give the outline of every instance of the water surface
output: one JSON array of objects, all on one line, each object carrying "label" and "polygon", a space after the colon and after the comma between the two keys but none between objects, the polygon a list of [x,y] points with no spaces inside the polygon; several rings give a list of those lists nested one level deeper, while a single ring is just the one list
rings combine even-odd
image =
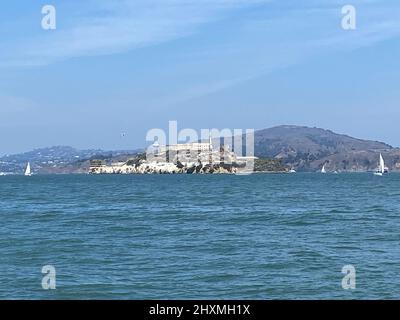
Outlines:
[{"label": "water surface", "polygon": [[[7,299],[284,299],[400,299],[400,173],[377,178],[371,174],[256,174],[249,176],[219,175],[156,175],[102,176],[78,175],[52,176],[0,176],[0,298]],[[54,265],[57,273],[57,290],[43,290],[41,268],[45,265]],[[342,290],[342,266],[352,264],[357,270],[356,290]]]}]

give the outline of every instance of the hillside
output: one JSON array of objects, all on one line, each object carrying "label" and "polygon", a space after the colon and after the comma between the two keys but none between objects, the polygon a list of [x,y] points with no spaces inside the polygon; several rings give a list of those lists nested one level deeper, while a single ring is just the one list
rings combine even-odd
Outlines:
[{"label": "hillside", "polygon": [[335,133],[331,131],[318,128],[312,128],[301,126],[292,126],[284,125],[268,129],[260,130],[255,132],[255,153],[257,157],[282,159],[283,163],[298,170],[309,171],[314,171],[320,169],[325,162],[327,170],[354,171],[366,171],[376,169],[379,153],[383,154],[388,166],[392,170],[400,170],[400,150],[389,145],[381,142],[357,139],[349,136]]},{"label": "hillside", "polygon": [[[371,171],[376,169],[380,153],[382,153],[387,165],[391,171],[400,170],[400,149],[381,142],[358,139],[345,135],[335,133],[331,131],[318,128],[312,128],[301,126],[284,125],[266,129],[255,131],[255,155],[261,158],[256,164],[256,171],[283,171],[290,167],[300,171],[318,171],[324,163],[328,171]],[[125,161],[138,154],[141,150],[106,151],[102,150],[78,150],[70,147],[56,146],[56,147],[37,149],[29,152],[13,155],[8,155],[0,158],[0,172],[22,173],[29,160],[35,173],[81,173],[88,172],[90,159],[102,159],[107,162],[118,161]]]}]

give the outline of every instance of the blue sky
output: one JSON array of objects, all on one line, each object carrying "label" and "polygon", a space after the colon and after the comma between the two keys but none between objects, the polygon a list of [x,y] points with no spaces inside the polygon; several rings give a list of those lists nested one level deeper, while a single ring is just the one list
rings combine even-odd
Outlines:
[{"label": "blue sky", "polygon": [[[103,0],[37,1],[14,0],[2,2],[0,16],[0,154],[19,152],[52,145],[69,145],[79,148],[132,149],[146,146],[145,133],[152,128],[167,128],[169,120],[177,120],[180,128],[249,128],[260,129],[282,124],[295,124],[321,127],[362,138],[384,141],[400,147],[397,121],[400,117],[400,60],[400,4],[398,0],[303,0],[163,0],[107,1]],[[41,27],[41,7],[47,4],[54,5],[57,11],[57,30],[44,31]],[[341,29],[341,8],[348,4],[355,6],[357,13],[357,30]]]}]

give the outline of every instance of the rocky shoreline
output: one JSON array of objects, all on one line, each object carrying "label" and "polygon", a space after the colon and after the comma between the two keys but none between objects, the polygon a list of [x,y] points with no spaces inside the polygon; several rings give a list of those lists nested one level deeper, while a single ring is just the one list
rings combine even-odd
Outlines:
[{"label": "rocky shoreline", "polygon": [[137,164],[128,163],[105,166],[90,167],[89,174],[235,174],[244,172],[244,166],[237,164],[204,164],[200,162],[189,164],[176,163],[178,164],[170,163],[147,163],[145,162]]}]

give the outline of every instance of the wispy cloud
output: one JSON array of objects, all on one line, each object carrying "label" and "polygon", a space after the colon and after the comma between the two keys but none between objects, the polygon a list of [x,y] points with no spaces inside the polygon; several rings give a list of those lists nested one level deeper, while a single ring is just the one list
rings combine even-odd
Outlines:
[{"label": "wispy cloud", "polygon": [[[348,3],[340,0],[328,0],[324,2],[313,0],[279,2],[271,0],[121,0],[117,1],[92,0],[81,5],[74,4],[58,7],[58,29],[54,31],[39,31],[28,40],[18,38],[9,42],[0,44],[0,67],[21,66],[41,66],[76,57],[115,54],[147,46],[152,46],[196,34],[208,24],[226,19],[238,9],[261,8],[268,12],[267,16],[254,14],[235,24],[231,32],[236,35],[225,40],[222,33],[217,36],[221,38],[221,43],[186,50],[182,54],[188,56],[177,65],[166,66],[177,80],[177,90],[173,90],[156,98],[148,97],[149,104],[171,105],[181,103],[228,88],[261,76],[277,69],[293,65],[327,52],[348,51],[375,44],[400,35],[400,12],[395,10],[397,4],[392,1],[358,0],[351,1],[357,8],[358,29],[354,31],[345,31],[341,29],[341,6]],[[190,70],[195,70],[199,75],[198,79],[185,80]]]},{"label": "wispy cloud", "polygon": [[77,57],[118,53],[145,46],[153,45],[187,36],[195,32],[198,28],[206,23],[222,19],[230,12],[235,9],[257,5],[268,2],[269,0],[143,0],[129,1],[125,0],[115,1],[107,1],[101,0],[73,6],[64,6],[58,9],[58,29],[54,31],[39,31],[28,40],[22,39],[6,43],[1,46],[1,66],[12,66],[45,65],[61,60]]},{"label": "wispy cloud", "polygon": [[[169,106],[175,103],[184,104],[191,100],[217,92],[263,76],[271,72],[307,61],[322,55],[353,51],[365,47],[372,46],[389,39],[400,37],[400,10],[395,11],[396,5],[385,5],[374,0],[356,0],[352,2],[356,5],[358,26],[356,30],[348,31],[341,28],[342,15],[341,10],[344,2],[335,0],[323,2],[311,0],[302,2],[303,7],[298,4],[285,11],[267,18],[255,16],[252,20],[243,21],[238,30],[232,30],[237,36],[218,46],[188,53],[195,58],[182,64],[180,69],[189,70],[205,70],[213,76],[203,83],[183,83],[182,87],[172,93],[170,97],[158,97],[154,104]],[[177,76],[183,71],[178,69],[174,71]]]},{"label": "wispy cloud", "polygon": [[[0,44],[0,67],[47,65],[62,60],[84,56],[105,55],[119,53],[146,46],[151,46],[189,36],[197,32],[204,25],[226,18],[234,10],[270,4],[276,5],[280,3],[273,0],[121,0],[114,1],[100,0],[85,2],[76,2],[58,7],[58,29],[54,31],[46,31],[40,30],[28,37],[13,39]],[[353,4],[361,7],[358,13],[361,18],[369,18],[369,24],[350,35],[343,32],[318,32],[319,39],[315,38],[315,30],[322,27],[315,24],[323,21],[313,18],[317,13],[321,16],[335,17],[339,29],[340,9],[344,2],[337,0],[322,1],[306,0],[300,3],[292,1],[268,21],[261,21],[260,27],[266,28],[265,33],[272,32],[280,34],[282,29],[290,32],[290,26],[299,26],[298,36],[310,43],[347,47],[363,46],[399,35],[399,17],[392,5],[386,5],[382,2],[374,0],[352,0]],[[236,44],[241,50],[247,46],[257,49],[261,46],[256,43],[248,43],[244,45]],[[254,27],[259,21],[255,20],[243,25]],[[7,28],[7,22],[3,22],[2,27]],[[275,43],[280,45],[279,39],[274,39]],[[8,22],[15,28],[13,20]],[[288,41],[283,34],[282,41]]]},{"label": "wispy cloud", "polygon": [[[333,72],[344,60],[340,54],[373,46],[400,36],[400,13],[398,0],[284,0],[82,0],[55,1],[57,10],[57,31],[40,30],[40,7],[43,1],[24,1],[23,10],[10,0],[8,9],[14,14],[0,13],[0,81],[0,112],[2,133],[17,132],[21,137],[20,146],[28,146],[30,139],[41,140],[45,144],[51,143],[53,136],[60,140],[63,132],[65,141],[75,140],[79,144],[105,139],[111,143],[103,127],[120,128],[122,122],[135,121],[133,127],[139,131],[153,125],[156,115],[188,115],[189,121],[200,124],[197,113],[181,111],[196,105],[202,108],[224,108],[223,103],[238,96],[251,96],[255,91],[254,104],[265,105],[268,90],[279,92],[279,84],[263,76],[277,70],[304,63],[311,71],[300,74],[306,81],[321,64],[313,65],[314,59],[321,62],[321,57],[327,57],[326,69]],[[357,31],[346,31],[341,28],[341,6],[351,3],[357,8]],[[285,72],[288,81],[297,89],[298,68]],[[97,69],[98,59],[88,60],[78,58],[108,55],[105,68]],[[376,62],[371,50],[365,55],[360,51],[359,56],[365,64]],[[380,46],[384,52],[380,57],[388,56],[396,41]],[[378,61],[389,76],[394,73],[392,65]],[[16,146],[15,138],[2,143],[12,149]],[[393,74],[387,85],[393,86],[398,80]],[[305,112],[309,122],[314,120],[315,113]],[[343,80],[337,74],[331,79],[330,84]],[[386,99],[386,87],[384,99],[398,101],[397,93]],[[70,138],[72,125],[77,129],[75,138]],[[76,57],[76,63],[58,63]],[[302,114],[293,112],[292,118],[302,119]],[[286,107],[280,119],[288,119]],[[369,99],[356,96],[364,105]],[[119,60],[119,53],[132,52]],[[223,127],[228,120],[228,116],[220,121]],[[50,128],[52,133],[36,128]],[[78,128],[76,121],[86,124]],[[238,113],[242,122],[244,113]],[[152,47],[142,51],[134,49]],[[221,96],[205,97],[217,93]],[[283,97],[278,103],[290,98]],[[257,108],[246,105],[246,109]]]}]

